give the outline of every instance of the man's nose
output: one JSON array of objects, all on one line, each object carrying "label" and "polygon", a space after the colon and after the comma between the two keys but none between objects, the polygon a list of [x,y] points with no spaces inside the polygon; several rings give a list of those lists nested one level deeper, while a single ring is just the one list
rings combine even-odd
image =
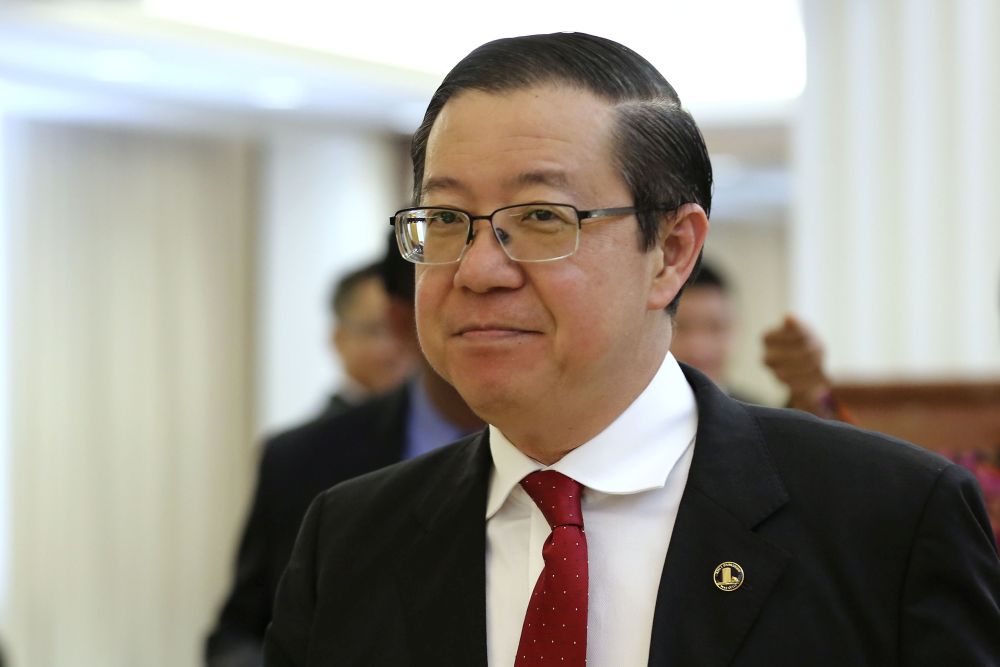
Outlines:
[{"label": "man's nose", "polygon": [[496,236],[489,220],[480,219],[472,221],[473,238],[459,263],[455,276],[455,286],[465,287],[475,292],[485,292],[499,288],[515,289],[523,284],[524,274],[519,264],[508,257]]}]

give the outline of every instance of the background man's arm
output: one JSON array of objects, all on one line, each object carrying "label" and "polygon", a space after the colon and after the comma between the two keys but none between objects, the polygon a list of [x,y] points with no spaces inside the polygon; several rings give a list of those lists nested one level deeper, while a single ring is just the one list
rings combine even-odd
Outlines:
[{"label": "background man's arm", "polygon": [[781,325],[766,332],[763,337],[764,349],[764,362],[789,391],[788,407],[805,411],[824,418],[852,421],[849,415],[837,401],[833,392],[833,383],[826,374],[823,366],[825,350],[819,337],[803,323],[792,315],[787,315]]}]

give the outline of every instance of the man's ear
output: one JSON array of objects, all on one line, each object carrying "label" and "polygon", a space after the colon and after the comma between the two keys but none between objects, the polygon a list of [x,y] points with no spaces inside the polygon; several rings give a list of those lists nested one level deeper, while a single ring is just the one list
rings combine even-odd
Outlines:
[{"label": "man's ear", "polygon": [[651,310],[662,310],[673,300],[683,287],[694,268],[703,246],[708,232],[709,224],[708,218],[703,208],[697,203],[687,203],[674,211],[663,214],[657,247],[653,249],[654,261],[652,283],[647,306]]}]

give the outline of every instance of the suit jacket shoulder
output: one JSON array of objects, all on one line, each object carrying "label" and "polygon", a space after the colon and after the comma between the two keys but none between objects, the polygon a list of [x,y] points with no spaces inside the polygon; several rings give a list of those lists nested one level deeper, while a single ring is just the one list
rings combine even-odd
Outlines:
[{"label": "suit jacket shoulder", "polygon": [[319,496],[310,508],[278,593],[274,622],[268,631],[265,653],[267,665],[485,665],[485,516],[487,483],[491,462],[485,434],[478,434],[422,456],[342,483]]},{"label": "suit jacket shoulder", "polygon": [[408,392],[404,387],[337,415],[326,414],[267,439],[262,450],[256,487],[239,546],[233,583],[215,626],[207,641],[206,654],[210,664],[226,664],[227,656],[259,653],[266,627],[270,620],[277,585],[292,550],[299,525],[311,501],[322,491],[344,480],[399,461],[404,453]]},{"label": "suit jacket shoulder", "polygon": [[[684,368],[698,400],[699,424],[693,460],[660,583],[650,664],[747,665],[994,665],[1000,655],[1000,568],[981,497],[970,474],[939,456],[890,438],[796,412],[741,404],[723,395],[701,373]],[[721,563],[738,563],[743,571],[740,587],[726,592],[713,585],[710,578]]]},{"label": "suit jacket shoulder", "polygon": [[[406,416],[409,404],[409,392],[404,386],[392,392],[373,398],[358,406],[336,414],[325,413],[317,418],[271,437],[265,441],[262,457],[262,467],[269,474],[281,476],[293,470],[297,473],[309,468],[316,468],[318,462],[330,463],[325,468],[336,471],[345,470],[345,476],[329,475],[325,478],[334,480],[318,490],[323,490],[338,482],[400,460],[403,452]],[[355,474],[346,474],[358,468]]]}]

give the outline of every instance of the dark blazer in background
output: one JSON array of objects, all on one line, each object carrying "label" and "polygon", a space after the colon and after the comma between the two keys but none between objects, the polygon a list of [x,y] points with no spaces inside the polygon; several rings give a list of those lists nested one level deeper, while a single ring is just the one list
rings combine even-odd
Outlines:
[{"label": "dark blazer in background", "polygon": [[349,400],[342,394],[338,392],[331,395],[321,414],[316,419],[321,419],[338,415],[360,405],[362,403],[353,402]]},{"label": "dark blazer in background", "polygon": [[[697,398],[699,424],[693,460],[659,585],[648,664],[669,667],[878,667],[909,666],[987,667],[1000,665],[1000,564],[976,481],[963,469],[915,446],[797,412],[746,405],[728,398],[699,372],[683,367]],[[468,667],[486,664],[485,581],[485,513],[491,458],[485,432],[430,454],[341,484],[317,498],[310,508],[278,594],[275,616],[264,646],[268,667],[337,665]],[[721,591],[713,583],[714,568],[726,561],[738,562],[745,572],[744,584],[735,591]]]},{"label": "dark blazer in background", "polygon": [[406,386],[342,412],[326,411],[313,421],[269,439],[264,445],[255,493],[240,543],[233,585],[205,647],[209,666],[223,667],[259,664],[265,631],[270,619],[277,585],[290,555],[303,516],[316,495],[339,482],[402,460],[404,452],[409,398]]}]

